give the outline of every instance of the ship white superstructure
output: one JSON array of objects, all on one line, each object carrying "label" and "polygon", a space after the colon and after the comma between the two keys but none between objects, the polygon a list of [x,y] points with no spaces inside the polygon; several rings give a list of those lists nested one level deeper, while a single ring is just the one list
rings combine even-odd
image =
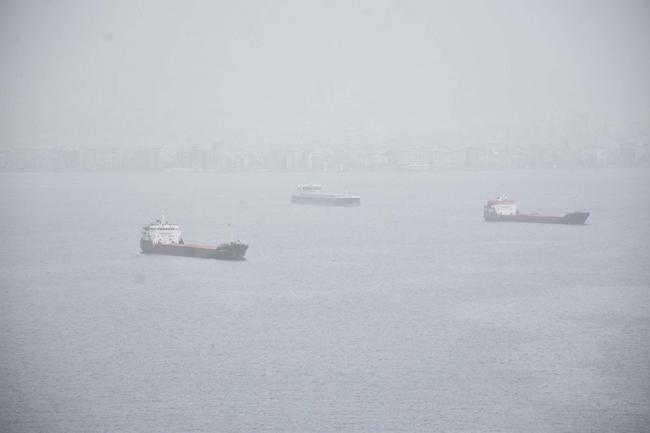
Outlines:
[{"label": "ship white superstructure", "polygon": [[492,200],[489,200],[486,206],[497,215],[518,215],[518,209],[516,203],[512,200],[504,196],[502,196]]},{"label": "ship white superstructure", "polygon": [[163,215],[161,218],[152,223],[145,225],[142,232],[141,240],[148,241],[155,245],[164,245],[183,244],[183,242],[180,227],[177,225],[168,223]]}]

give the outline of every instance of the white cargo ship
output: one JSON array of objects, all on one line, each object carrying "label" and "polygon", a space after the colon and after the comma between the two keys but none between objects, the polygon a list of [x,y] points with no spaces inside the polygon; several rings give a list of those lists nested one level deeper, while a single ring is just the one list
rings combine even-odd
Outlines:
[{"label": "white cargo ship", "polygon": [[308,184],[310,185],[298,185],[296,190],[291,196],[292,203],[299,204],[314,205],[337,206],[360,206],[360,196],[344,194],[328,193],[322,192],[322,186],[320,185]]}]

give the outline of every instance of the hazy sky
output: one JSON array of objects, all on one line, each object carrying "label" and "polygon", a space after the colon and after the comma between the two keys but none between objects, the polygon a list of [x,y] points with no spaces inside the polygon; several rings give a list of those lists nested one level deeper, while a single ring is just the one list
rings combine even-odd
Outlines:
[{"label": "hazy sky", "polygon": [[609,132],[647,126],[650,115],[650,1],[444,1],[0,1],[0,145],[86,145],[207,144],[216,137],[227,143],[261,147],[312,144],[320,146],[409,144],[471,136],[496,138],[514,131],[554,130],[561,135],[582,128]]}]

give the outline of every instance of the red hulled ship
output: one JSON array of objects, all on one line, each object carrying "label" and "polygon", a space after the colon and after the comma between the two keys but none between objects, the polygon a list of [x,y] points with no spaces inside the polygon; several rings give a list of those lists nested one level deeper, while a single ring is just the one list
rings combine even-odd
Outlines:
[{"label": "red hulled ship", "polygon": [[217,246],[212,246],[196,244],[185,244],[182,238],[179,225],[168,223],[163,216],[162,218],[144,226],[142,232],[140,242],[140,246],[143,253],[148,254],[158,254],[226,260],[244,260],[248,245],[232,240],[228,243],[221,244]]},{"label": "red hulled ship", "polygon": [[586,212],[577,211],[568,213],[563,216],[556,216],[542,215],[535,213],[523,213],[519,212],[516,203],[512,200],[504,196],[489,200],[484,207],[483,213],[485,221],[493,222],[497,221],[504,222],[552,223],[557,224],[581,225],[585,223],[590,214]]}]

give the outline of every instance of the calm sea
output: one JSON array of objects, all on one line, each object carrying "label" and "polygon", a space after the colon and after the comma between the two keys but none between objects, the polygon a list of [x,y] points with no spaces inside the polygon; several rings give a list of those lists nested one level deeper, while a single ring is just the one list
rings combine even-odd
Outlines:
[{"label": "calm sea", "polygon": [[[641,432],[650,430],[650,169],[415,173],[234,174],[190,173],[121,174],[0,174],[0,431],[57,433],[122,432]],[[234,223],[237,238],[250,244],[247,262],[228,262],[139,254],[140,227],[158,216],[163,209],[170,220],[181,225],[186,242],[217,243],[228,239],[227,223]],[[586,226],[486,223],[482,219],[483,201],[501,193],[508,193],[525,210],[554,213],[585,209],[592,213]],[[289,196],[297,183],[321,183],[330,191],[347,191],[363,196],[360,208],[333,208],[290,205]]]}]

